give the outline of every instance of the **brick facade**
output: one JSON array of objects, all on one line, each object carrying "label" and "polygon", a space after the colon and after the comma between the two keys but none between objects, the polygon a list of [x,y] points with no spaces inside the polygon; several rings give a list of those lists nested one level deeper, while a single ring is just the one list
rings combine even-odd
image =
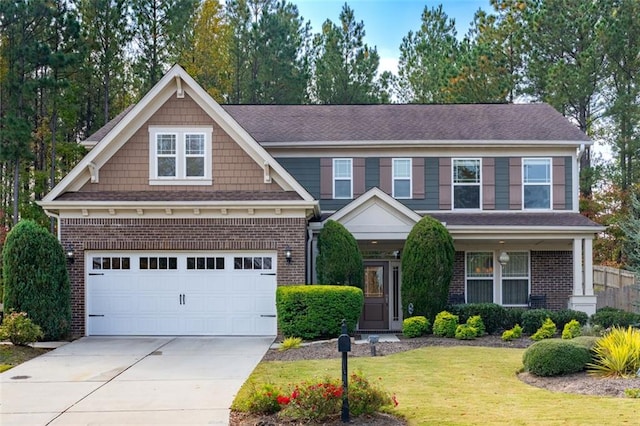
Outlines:
[{"label": "brick facade", "polygon": [[[208,219],[108,219],[61,219],[61,241],[64,248],[72,246],[75,253],[75,262],[68,265],[71,285],[72,321],[72,335],[77,336],[85,334],[85,272],[84,251],[89,250],[154,251],[196,251],[200,250],[221,251],[277,251],[278,285],[300,284],[305,282],[306,219],[302,218],[266,218]],[[281,254],[287,245],[292,249],[292,262],[288,264]]]},{"label": "brick facade", "polygon": [[[569,299],[572,294],[573,284],[573,253],[569,251],[530,251],[531,277],[531,294],[546,295],[547,308],[557,310],[567,308]],[[450,286],[449,294],[465,294],[465,252],[456,252],[455,256],[453,277]]]}]

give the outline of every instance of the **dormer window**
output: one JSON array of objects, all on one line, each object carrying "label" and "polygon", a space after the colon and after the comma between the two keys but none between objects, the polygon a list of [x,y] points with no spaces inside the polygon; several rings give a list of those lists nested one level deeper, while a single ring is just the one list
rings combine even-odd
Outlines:
[{"label": "dormer window", "polygon": [[171,128],[151,126],[149,130],[150,138],[150,185],[208,185],[212,184],[211,159],[211,141],[212,127]]}]

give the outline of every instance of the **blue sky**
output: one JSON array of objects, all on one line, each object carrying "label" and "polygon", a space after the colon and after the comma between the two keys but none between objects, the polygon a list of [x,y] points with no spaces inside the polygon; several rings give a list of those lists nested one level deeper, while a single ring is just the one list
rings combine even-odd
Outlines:
[{"label": "blue sky", "polygon": [[[376,46],[381,58],[379,72],[388,70],[396,73],[400,45],[404,36],[411,30],[415,31],[420,28],[422,13],[425,7],[432,8],[442,4],[444,12],[451,18],[455,19],[456,27],[459,38],[466,33],[476,11],[480,8],[488,12],[492,11],[489,0],[443,0],[439,1],[425,0],[348,0],[347,2],[354,11],[356,22],[364,21],[365,43],[372,47]],[[313,34],[319,32],[323,22],[329,19],[335,23],[339,21],[339,14],[346,0],[289,0],[298,6],[300,14],[305,20],[311,22]]]}]

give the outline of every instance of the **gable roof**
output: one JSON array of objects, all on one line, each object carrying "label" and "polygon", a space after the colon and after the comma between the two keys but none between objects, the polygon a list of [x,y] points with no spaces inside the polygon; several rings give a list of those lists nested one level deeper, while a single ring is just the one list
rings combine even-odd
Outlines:
[{"label": "gable roof", "polygon": [[95,146],[70,172],[39,202],[44,208],[52,208],[58,198],[64,193],[77,191],[92,178],[92,173],[106,163],[149,118],[172,96],[183,97],[185,92],[262,168],[286,191],[291,191],[297,194],[297,198],[313,207],[317,211],[317,202],[298,182],[223,109],[211,97],[185,70],[178,65],[174,65],[148,93],[135,105],[128,108],[91,136],[85,145]]},{"label": "gable roof", "polygon": [[356,141],[418,141],[422,143],[430,141],[452,142],[461,141],[468,143],[476,141],[510,141],[571,142],[576,145],[592,143],[587,136],[548,104],[471,104],[437,105],[401,104],[381,105],[222,105],[224,109],[261,144],[296,143]]}]

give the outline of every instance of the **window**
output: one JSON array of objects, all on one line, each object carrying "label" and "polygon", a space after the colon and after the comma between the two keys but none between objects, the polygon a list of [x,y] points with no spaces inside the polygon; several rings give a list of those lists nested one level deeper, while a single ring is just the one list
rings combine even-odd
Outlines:
[{"label": "window", "polygon": [[551,209],[551,159],[530,159],[523,159],[523,203],[524,209]]},{"label": "window", "polygon": [[411,198],[412,194],[411,178],[412,164],[411,159],[393,159],[392,167],[393,169],[392,173],[393,177],[393,198],[407,199]]},{"label": "window", "polygon": [[481,163],[480,159],[453,159],[453,205],[454,209],[480,209],[481,203]]},{"label": "window", "polygon": [[529,252],[508,252],[509,257],[509,261],[502,269],[502,304],[507,305],[526,306],[528,301],[530,276],[529,278]]},{"label": "window", "polygon": [[494,261],[493,252],[466,252],[466,287],[467,303],[493,303],[494,274],[493,261]]},{"label": "window", "polygon": [[92,257],[92,266],[93,270],[130,270],[130,257]]},{"label": "window", "polygon": [[211,139],[212,127],[182,128],[166,128],[150,126],[150,185],[197,184],[202,185],[211,184]]},{"label": "window", "polygon": [[139,257],[139,270],[177,270],[177,257]]},{"label": "window", "polygon": [[234,270],[272,270],[272,257],[234,257]]},{"label": "window", "polygon": [[187,270],[225,270],[225,257],[187,257]]},{"label": "window", "polygon": [[333,159],[333,199],[352,199],[352,159]]}]

